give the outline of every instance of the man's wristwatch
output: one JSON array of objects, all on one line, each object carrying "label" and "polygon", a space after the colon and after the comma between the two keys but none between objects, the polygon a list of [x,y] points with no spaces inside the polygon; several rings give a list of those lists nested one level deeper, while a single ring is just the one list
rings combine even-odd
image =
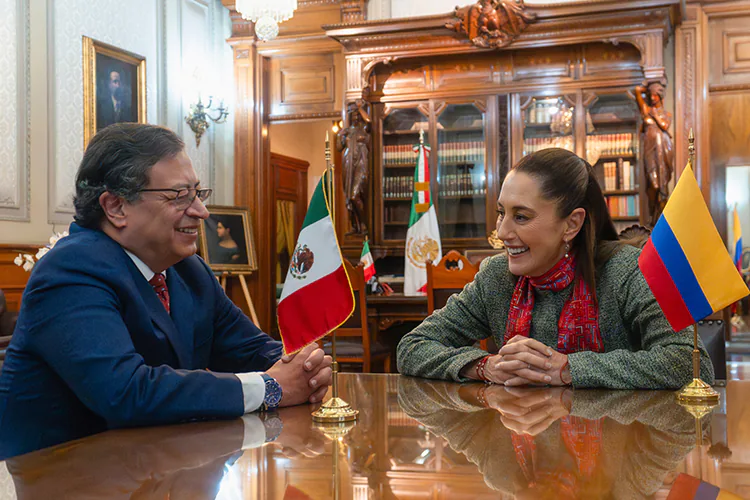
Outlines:
[{"label": "man's wristwatch", "polygon": [[272,377],[265,373],[260,373],[265,383],[265,394],[263,402],[260,407],[260,411],[268,411],[276,409],[280,404],[283,394],[280,384]]},{"label": "man's wristwatch", "polygon": [[265,430],[266,435],[265,440],[267,443],[275,441],[281,433],[283,428],[283,422],[279,417],[277,412],[270,410],[271,411],[264,412],[260,414],[260,418]]}]

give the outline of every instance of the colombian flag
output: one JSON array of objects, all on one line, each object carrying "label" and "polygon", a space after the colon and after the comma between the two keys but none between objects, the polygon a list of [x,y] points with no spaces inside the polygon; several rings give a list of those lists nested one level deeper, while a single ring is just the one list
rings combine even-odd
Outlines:
[{"label": "colombian flag", "polygon": [[674,483],[666,500],[741,500],[741,497],[722,489],[684,473],[681,473],[677,478]]},{"label": "colombian flag", "polygon": [[744,297],[750,293],[730,257],[722,240],[715,227],[689,163],[688,163],[650,237],[639,258],[639,267],[667,319],[676,332]]},{"label": "colombian flag", "polygon": [[736,267],[741,273],[741,269],[742,263],[741,264],[742,255],[742,235],[740,221],[736,205],[735,206],[733,212],[733,234],[735,243],[734,246],[734,262]]}]

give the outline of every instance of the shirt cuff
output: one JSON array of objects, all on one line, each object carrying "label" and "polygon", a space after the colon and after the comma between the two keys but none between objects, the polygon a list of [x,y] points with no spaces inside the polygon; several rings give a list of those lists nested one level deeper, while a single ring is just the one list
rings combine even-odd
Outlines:
[{"label": "shirt cuff", "polygon": [[250,413],[259,409],[265,398],[265,383],[260,373],[261,372],[251,372],[247,373],[239,373],[235,374],[242,384],[242,388],[244,403],[244,413]]},{"label": "shirt cuff", "polygon": [[265,426],[257,415],[258,414],[249,414],[242,417],[244,431],[242,447],[242,450],[246,450],[261,447],[266,441],[266,435]]}]

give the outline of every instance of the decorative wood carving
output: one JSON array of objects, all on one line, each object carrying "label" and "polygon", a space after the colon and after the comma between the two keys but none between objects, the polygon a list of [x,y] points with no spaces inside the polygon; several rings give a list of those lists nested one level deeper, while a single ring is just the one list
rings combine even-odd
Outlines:
[{"label": "decorative wood carving", "polygon": [[653,81],[635,88],[635,94],[642,117],[642,151],[643,163],[646,174],[646,193],[648,198],[649,224],[654,227],[666,204],[669,194],[669,187],[674,171],[674,153],[672,139],[669,129],[672,123],[672,115],[664,109],[663,101],[664,97],[665,81]]},{"label": "decorative wood carving", "polygon": [[342,159],[344,174],[344,188],[345,202],[351,228],[350,234],[367,234],[367,215],[365,210],[369,189],[371,140],[370,117],[364,100],[359,100],[354,103],[350,103],[347,113],[347,127],[341,130],[337,137],[337,148],[343,152]]},{"label": "decorative wood carving", "polygon": [[462,8],[456,7],[454,14],[456,21],[446,23],[446,27],[467,36],[475,46],[485,48],[498,48],[507,46],[536,19],[536,15],[527,11],[522,0],[479,0],[476,4]]},{"label": "decorative wood carving", "polygon": [[[596,42],[618,43],[626,42],[638,48],[640,55],[640,67],[633,68],[640,73],[640,78],[657,79],[664,76],[663,47],[672,28],[671,19],[680,14],[680,6],[669,0],[642,0],[634,5],[611,2],[576,2],[572,5],[560,4],[535,7],[536,20],[518,33],[510,46],[514,49],[545,48],[535,54],[542,58],[555,51],[555,47]],[[475,55],[486,50],[473,44],[468,36],[458,36],[446,26],[457,22],[453,14],[417,18],[369,21],[353,24],[341,24],[324,26],[329,37],[343,45],[347,65],[346,100],[350,102],[363,96],[372,76],[384,64],[413,59],[424,61],[426,57]],[[493,84],[509,83],[517,77],[513,72],[514,62],[507,58],[499,58],[491,73],[482,73],[483,78],[488,74]],[[561,61],[560,71],[575,79],[586,65],[581,58]],[[442,77],[437,75],[429,80],[433,85]],[[370,89],[376,93],[383,90],[374,86]],[[502,5],[515,3],[511,0],[503,0]],[[618,49],[609,51],[614,55],[618,54]],[[480,0],[479,5],[490,0]],[[627,59],[627,50],[623,48]]]}]

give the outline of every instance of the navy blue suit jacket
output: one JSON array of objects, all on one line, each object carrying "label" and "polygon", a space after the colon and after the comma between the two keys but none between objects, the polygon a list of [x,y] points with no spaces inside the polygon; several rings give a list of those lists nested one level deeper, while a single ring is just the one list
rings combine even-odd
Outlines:
[{"label": "navy blue suit jacket", "polygon": [[282,346],[257,328],[226,296],[209,267],[197,256],[191,256],[167,270],[167,284],[170,296],[171,315],[166,312],[157,295],[122,247],[100,231],[87,229],[71,224],[71,235],[61,240],[34,268],[23,296],[21,310],[0,377],[0,458],[4,458],[111,428],[139,425],[156,425],[193,419],[238,417],[245,412],[241,382],[232,373],[266,370],[282,356]]}]

